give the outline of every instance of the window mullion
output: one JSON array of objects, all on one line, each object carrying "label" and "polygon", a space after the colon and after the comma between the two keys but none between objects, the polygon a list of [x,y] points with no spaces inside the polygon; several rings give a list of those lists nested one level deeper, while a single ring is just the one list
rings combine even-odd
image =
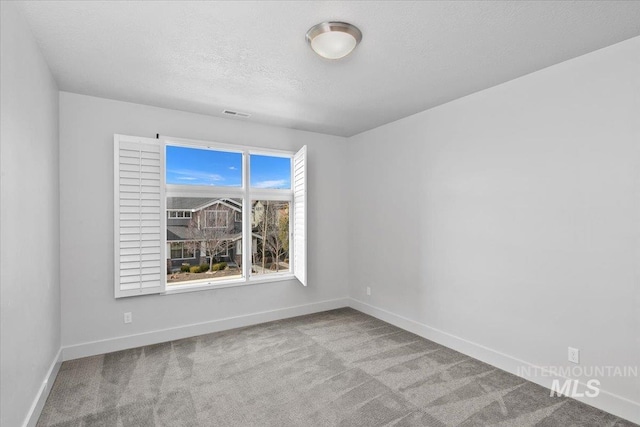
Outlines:
[{"label": "window mullion", "polygon": [[243,187],[244,191],[243,196],[243,235],[242,244],[243,270],[245,281],[249,280],[252,269],[252,240],[251,217],[251,201],[249,185],[250,181],[250,158],[249,154],[246,150],[243,154]]}]

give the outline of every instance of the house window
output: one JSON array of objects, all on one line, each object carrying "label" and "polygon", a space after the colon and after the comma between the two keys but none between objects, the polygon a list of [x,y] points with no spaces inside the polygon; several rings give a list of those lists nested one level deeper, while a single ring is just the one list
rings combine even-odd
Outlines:
[{"label": "house window", "polygon": [[190,211],[170,211],[166,212],[168,213],[167,217],[170,219],[191,219],[192,217],[192,212]]},{"label": "house window", "polygon": [[228,228],[228,220],[229,212],[225,210],[209,210],[205,212],[205,228]]},{"label": "house window", "polygon": [[191,259],[195,257],[195,248],[197,244],[196,242],[170,242],[170,255],[171,259]]},{"label": "house window", "polygon": [[[198,288],[296,278],[306,286],[306,147],[297,153],[255,148],[213,144],[167,138],[151,139],[115,135],[116,241],[116,297],[154,293],[177,290],[181,287]],[[185,272],[184,260],[190,260]]]}]

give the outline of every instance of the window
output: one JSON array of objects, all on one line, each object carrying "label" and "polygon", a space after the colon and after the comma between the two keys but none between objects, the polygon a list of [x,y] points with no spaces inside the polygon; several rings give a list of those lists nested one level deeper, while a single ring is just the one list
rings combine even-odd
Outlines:
[{"label": "window", "polygon": [[[168,222],[166,228],[167,241],[172,243],[170,258],[166,260],[168,266],[167,271],[167,290],[180,286],[197,284],[205,281],[209,283],[216,283],[232,280],[243,279],[240,258],[233,250],[235,246],[235,241],[242,241],[242,223],[230,228],[227,220],[230,212],[242,211],[242,199],[218,197],[214,194],[209,197],[191,197],[170,193],[166,198],[166,206],[177,206],[188,207],[194,210],[191,220],[174,223]],[[174,241],[184,242],[184,247],[193,258],[186,262],[179,254],[179,245],[174,245]],[[175,191],[185,191],[179,188]]]},{"label": "window", "polygon": [[231,146],[174,139],[149,139],[116,135],[114,153],[115,165],[116,297],[156,293],[188,287],[207,287],[286,279],[295,276],[306,287],[306,148],[294,153],[246,147]]},{"label": "window", "polygon": [[204,212],[206,213],[205,220],[206,228],[228,228],[228,216],[229,212],[220,210],[209,210]]},{"label": "window", "polygon": [[170,242],[170,259],[188,259],[195,258],[195,245],[188,242]]},{"label": "window", "polygon": [[251,187],[258,189],[291,189],[291,158],[270,156],[266,155],[251,155]]},{"label": "window", "polygon": [[259,275],[286,272],[290,271],[289,246],[290,231],[289,222],[290,201],[266,200],[252,201],[253,234],[256,238],[254,247],[252,267],[254,274]]},{"label": "window", "polygon": [[190,211],[168,211],[168,216],[166,216],[170,219],[190,219],[192,216]]},{"label": "window", "polygon": [[213,150],[172,144],[166,146],[166,183],[178,185],[228,187],[242,187],[242,153],[230,151]]}]

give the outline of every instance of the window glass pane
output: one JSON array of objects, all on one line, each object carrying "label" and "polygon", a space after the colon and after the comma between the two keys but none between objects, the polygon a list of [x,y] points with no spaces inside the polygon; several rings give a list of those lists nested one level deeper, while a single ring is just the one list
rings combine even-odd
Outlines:
[{"label": "window glass pane", "polygon": [[182,243],[180,242],[174,242],[170,244],[171,256],[170,254],[171,258],[175,258],[178,259],[182,258]]},{"label": "window glass pane", "polygon": [[242,256],[237,247],[242,245],[242,222],[228,221],[238,213],[242,216],[242,199],[225,198],[180,197],[166,197],[167,209],[184,209],[183,217],[171,218],[167,219],[167,240],[168,246],[167,257],[167,287],[194,282],[212,282],[242,277]]},{"label": "window glass pane", "polygon": [[252,243],[252,276],[267,274],[289,272],[289,220],[290,202],[257,200],[252,202],[252,209],[251,218],[253,239]]},{"label": "window glass pane", "polygon": [[236,153],[186,147],[168,146],[166,148],[166,184],[236,187],[242,187],[242,153]]},{"label": "window glass pane", "polygon": [[250,164],[251,186],[255,188],[276,189],[291,189],[291,158],[257,155],[250,155]]}]

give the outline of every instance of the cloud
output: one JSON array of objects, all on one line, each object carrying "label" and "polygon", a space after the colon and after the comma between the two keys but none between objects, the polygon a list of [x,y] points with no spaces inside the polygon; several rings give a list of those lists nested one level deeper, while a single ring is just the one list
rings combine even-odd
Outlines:
[{"label": "cloud", "polygon": [[227,169],[232,170],[237,170],[237,168],[235,166],[231,166]]},{"label": "cloud", "polygon": [[202,171],[194,170],[169,170],[167,174],[172,175],[169,179],[184,181],[185,180],[190,181],[194,184],[207,185],[212,185],[218,182],[226,180],[222,175]]},{"label": "cloud", "polygon": [[278,189],[283,188],[288,186],[288,181],[284,179],[280,179],[282,180],[270,180],[262,181],[258,182],[253,185],[252,186],[256,188],[263,188]]}]

